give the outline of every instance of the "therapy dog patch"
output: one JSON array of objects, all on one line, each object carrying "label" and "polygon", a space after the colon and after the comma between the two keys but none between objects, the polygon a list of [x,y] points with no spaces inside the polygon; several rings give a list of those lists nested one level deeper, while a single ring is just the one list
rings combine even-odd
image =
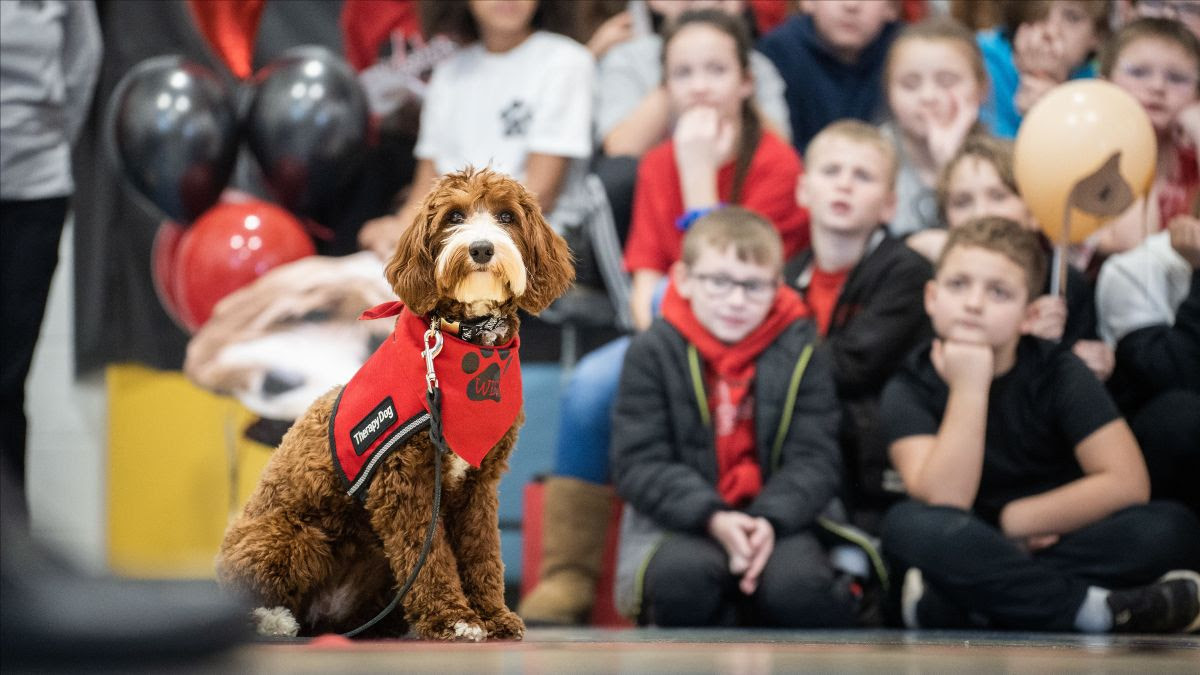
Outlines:
[{"label": "therapy dog patch", "polygon": [[[398,303],[390,303],[364,312],[364,319],[400,314],[393,332],[348,383],[335,401],[329,426],[331,453],[349,494],[365,500],[368,486],[384,458],[405,445],[405,441],[429,426],[430,414],[426,397],[425,361],[422,353],[428,320],[418,317]],[[442,396],[443,434],[450,450],[477,468],[486,455],[513,426],[522,403],[518,336],[505,345],[483,348],[443,332],[443,348],[433,362]]]}]

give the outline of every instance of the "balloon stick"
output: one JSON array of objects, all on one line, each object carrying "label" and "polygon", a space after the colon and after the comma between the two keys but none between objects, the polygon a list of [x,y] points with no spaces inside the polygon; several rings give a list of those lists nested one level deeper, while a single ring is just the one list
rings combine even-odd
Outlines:
[{"label": "balloon stick", "polygon": [[1060,236],[1054,241],[1051,276],[1050,295],[1065,298],[1067,282],[1067,264],[1066,247],[1069,240],[1071,207],[1071,203],[1069,199],[1064,206]]}]

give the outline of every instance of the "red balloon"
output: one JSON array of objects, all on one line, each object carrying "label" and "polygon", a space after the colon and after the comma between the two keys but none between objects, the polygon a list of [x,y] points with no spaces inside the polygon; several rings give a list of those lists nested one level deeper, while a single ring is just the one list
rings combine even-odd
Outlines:
[{"label": "red balloon", "polygon": [[270,269],[315,253],[315,247],[301,224],[292,214],[276,205],[258,200],[248,200],[239,202],[221,202],[202,214],[184,234],[179,245],[174,280],[174,295],[180,318],[190,330],[195,331],[209,319],[216,304],[227,295],[263,275]]},{"label": "red balloon", "polygon": [[160,225],[153,240],[151,256],[151,267],[153,286],[161,305],[170,317],[182,326],[179,310],[179,305],[175,294],[174,275],[180,243],[186,230],[182,225],[171,220],[164,220]]}]

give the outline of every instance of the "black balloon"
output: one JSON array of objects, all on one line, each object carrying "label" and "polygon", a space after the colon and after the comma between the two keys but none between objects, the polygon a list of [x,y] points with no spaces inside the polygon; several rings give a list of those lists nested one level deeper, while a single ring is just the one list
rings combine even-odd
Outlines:
[{"label": "black balloon", "polygon": [[132,185],[170,218],[181,223],[189,223],[216,203],[234,168],[238,144],[238,119],[229,89],[217,75],[206,68],[174,54],[150,58],[138,64],[122,77],[110,100],[109,116],[114,148],[121,169]]},{"label": "black balloon", "polygon": [[338,199],[361,165],[367,148],[368,110],[366,97],[353,72],[347,64],[326,48],[307,46],[291,50],[258,72],[253,79],[255,91],[246,122],[247,141],[277,202],[297,214],[311,218]]}]

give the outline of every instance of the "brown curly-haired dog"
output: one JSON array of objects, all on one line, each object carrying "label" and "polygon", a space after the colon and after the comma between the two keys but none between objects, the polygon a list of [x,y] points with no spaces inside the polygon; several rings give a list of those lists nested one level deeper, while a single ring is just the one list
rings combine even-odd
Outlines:
[{"label": "brown curly-haired dog", "polygon": [[[261,633],[288,635],[344,632],[365,623],[385,607],[416,565],[432,512],[435,446],[424,429],[400,441],[401,446],[369,469],[370,487],[362,501],[347,493],[347,480],[331,457],[331,424],[341,387],[319,398],[290,429],[274,453],[243,513],[227,528],[216,563],[220,584],[249,595],[263,607],[255,611]],[[478,344],[503,345],[518,331],[517,308],[538,314],[567,289],[575,277],[567,245],[546,223],[534,197],[513,179],[493,171],[468,169],[442,177],[425,200],[412,225],[403,233],[385,275],[408,310],[417,315],[478,326],[486,318],[486,329],[462,337]],[[506,609],[497,512],[497,486],[524,417],[516,411],[516,420],[475,468],[454,453],[444,455],[441,520],[426,563],[398,609],[370,630],[372,636],[402,635],[410,626],[423,639],[521,639],[525,627],[519,616]]]}]

